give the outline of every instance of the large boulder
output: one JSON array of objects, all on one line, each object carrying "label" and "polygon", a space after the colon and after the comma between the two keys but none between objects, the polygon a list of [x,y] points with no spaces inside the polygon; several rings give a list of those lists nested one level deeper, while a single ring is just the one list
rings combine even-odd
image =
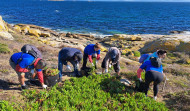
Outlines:
[{"label": "large boulder", "polygon": [[166,37],[160,38],[156,40],[149,42],[148,41],[142,49],[140,49],[140,51],[145,53],[150,52],[154,52],[159,49],[162,49],[173,52],[174,51],[183,52],[190,53],[190,35],[189,37],[187,36],[180,36],[176,37]]},{"label": "large boulder", "polygon": [[51,36],[50,33],[46,32],[41,32],[40,37],[50,37]]},{"label": "large boulder", "polygon": [[7,39],[12,40],[14,39],[12,35],[8,32],[8,28],[5,22],[0,15],[0,36]]},{"label": "large boulder", "polygon": [[29,29],[29,30],[28,34],[33,36],[40,37],[41,33],[41,31],[37,29]]},{"label": "large boulder", "polygon": [[15,24],[14,29],[15,31],[21,33],[21,29],[20,26],[16,25]]}]

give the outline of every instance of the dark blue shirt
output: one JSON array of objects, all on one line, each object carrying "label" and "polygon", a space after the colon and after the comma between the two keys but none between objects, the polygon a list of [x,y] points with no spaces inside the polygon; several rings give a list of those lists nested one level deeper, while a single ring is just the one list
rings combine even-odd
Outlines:
[{"label": "dark blue shirt", "polygon": [[96,51],[94,49],[95,44],[90,44],[86,46],[84,50],[84,54],[85,53],[89,55],[92,55],[96,53],[99,54],[100,54],[100,50]]},{"label": "dark blue shirt", "polygon": [[73,59],[74,61],[73,55],[74,57],[75,52],[76,54],[77,52],[82,54],[82,53],[79,49],[67,47],[64,48],[63,47],[59,53],[60,57],[60,58],[63,62],[65,60],[69,60]]},{"label": "dark blue shirt", "polygon": [[145,62],[139,67],[142,69],[146,69],[146,72],[152,70],[153,71],[157,71],[161,73],[163,73],[163,69],[162,64],[160,67],[156,67],[152,66],[151,61],[149,60]]}]

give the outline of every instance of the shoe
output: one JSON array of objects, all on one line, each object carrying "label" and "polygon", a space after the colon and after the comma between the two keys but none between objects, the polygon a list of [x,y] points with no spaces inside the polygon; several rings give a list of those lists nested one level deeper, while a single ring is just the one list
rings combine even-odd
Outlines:
[{"label": "shoe", "polygon": [[21,86],[21,90],[28,89],[29,88],[26,84],[25,86]]},{"label": "shoe", "polygon": [[81,74],[77,74],[76,77],[82,77],[82,75]]},{"label": "shoe", "polygon": [[58,80],[58,82],[62,82],[62,78],[61,76]]},{"label": "shoe", "polygon": [[157,96],[154,96],[154,100],[158,99],[157,98]]}]

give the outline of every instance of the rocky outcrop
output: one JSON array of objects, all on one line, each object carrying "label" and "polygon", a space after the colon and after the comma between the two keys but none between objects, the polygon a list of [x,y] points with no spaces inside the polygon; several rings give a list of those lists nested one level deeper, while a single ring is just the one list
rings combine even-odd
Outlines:
[{"label": "rocky outcrop", "polygon": [[0,36],[6,39],[13,40],[14,39],[12,35],[8,32],[9,30],[5,22],[0,15]]},{"label": "rocky outcrop", "polygon": [[14,27],[15,31],[25,34],[34,35],[32,36],[41,37],[58,37],[59,35],[59,33],[47,28],[42,27],[34,25],[24,24],[16,24]]},{"label": "rocky outcrop", "polygon": [[154,52],[159,49],[162,49],[173,52],[174,51],[183,52],[190,53],[190,36],[180,35],[179,35],[175,37],[167,36],[169,37],[163,37],[150,42],[147,42],[143,48],[139,50],[142,52]]}]

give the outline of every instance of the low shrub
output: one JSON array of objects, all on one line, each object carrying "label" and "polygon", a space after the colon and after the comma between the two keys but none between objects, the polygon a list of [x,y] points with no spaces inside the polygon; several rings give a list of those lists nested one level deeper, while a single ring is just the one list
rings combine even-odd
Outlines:
[{"label": "low shrub", "polygon": [[140,57],[141,55],[142,54],[138,51],[135,51],[133,52],[135,57]]},{"label": "low shrub", "polygon": [[115,76],[111,77],[108,73],[104,75],[92,75],[87,77],[77,78],[72,78],[69,80],[65,81],[63,86],[57,86],[59,85],[54,86],[51,90],[48,91],[46,90],[38,92],[35,90],[26,90],[22,93],[26,96],[28,102],[25,104],[27,104],[25,109],[36,110],[82,110],[86,111],[93,110],[144,110],[168,110],[165,106],[164,104],[155,101],[151,98],[147,98],[143,93],[134,93],[134,91],[130,89],[128,89],[122,84],[120,82]]},{"label": "low shrub", "polygon": [[7,44],[4,44],[0,43],[0,53],[6,53],[4,54],[10,53],[10,49],[9,49]]},{"label": "low shrub", "polygon": [[13,104],[11,104],[7,101],[4,100],[0,101],[0,110],[3,111],[16,111],[16,109],[14,109]]}]

